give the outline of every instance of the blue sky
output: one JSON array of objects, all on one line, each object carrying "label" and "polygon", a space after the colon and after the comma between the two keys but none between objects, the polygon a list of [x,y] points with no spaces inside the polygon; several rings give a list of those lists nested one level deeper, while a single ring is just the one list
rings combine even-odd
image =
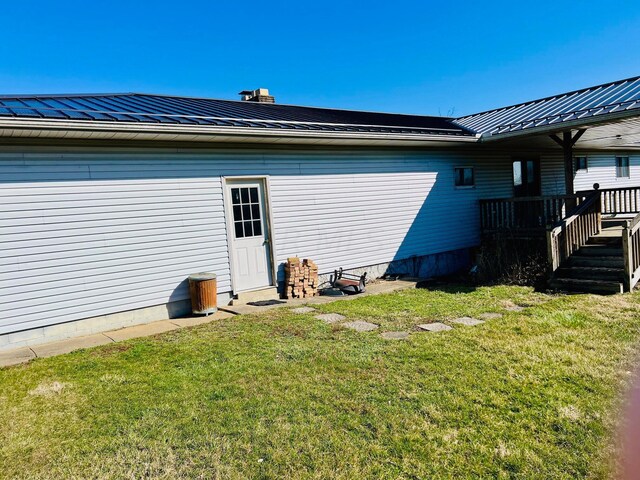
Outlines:
[{"label": "blue sky", "polygon": [[425,114],[461,115],[640,74],[640,4],[636,1],[606,1],[466,2],[393,0],[384,2],[318,1],[150,1],[47,1],[23,0],[3,3],[0,36],[0,93],[150,92],[237,99],[239,90],[267,87],[280,103]]}]

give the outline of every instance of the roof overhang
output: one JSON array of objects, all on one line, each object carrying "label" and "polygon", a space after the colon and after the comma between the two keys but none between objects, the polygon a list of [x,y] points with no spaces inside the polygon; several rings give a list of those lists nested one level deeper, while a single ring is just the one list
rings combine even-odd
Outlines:
[{"label": "roof overhang", "polygon": [[629,111],[624,115],[590,118],[583,121],[562,122],[553,126],[535,127],[519,131],[481,137],[481,145],[505,148],[556,149],[560,147],[551,139],[551,135],[555,134],[559,136],[561,132],[571,130],[585,130],[584,134],[580,136],[574,147],[577,150],[640,150],[640,113],[637,109],[633,115]]},{"label": "roof overhang", "polygon": [[141,141],[235,143],[302,144],[327,145],[414,146],[434,146],[475,143],[479,140],[479,135],[463,135],[363,132],[335,132],[311,130],[275,129],[236,127],[160,124],[146,124],[140,123],[37,119],[11,118],[0,118],[0,138],[23,139],[29,138],[126,141]]},{"label": "roof overhang", "polygon": [[500,141],[506,139],[511,139],[519,137],[528,137],[548,134],[548,135],[568,130],[587,129],[599,126],[615,124],[631,118],[640,118],[640,109],[634,109],[623,111],[610,113],[584,118],[578,118],[555,123],[549,123],[538,126],[531,126],[507,132],[494,134],[486,133],[481,135],[481,142],[487,142]]}]

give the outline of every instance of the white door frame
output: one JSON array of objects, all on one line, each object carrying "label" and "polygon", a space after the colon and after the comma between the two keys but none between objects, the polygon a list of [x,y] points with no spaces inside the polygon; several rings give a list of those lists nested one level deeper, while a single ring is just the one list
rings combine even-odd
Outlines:
[{"label": "white door frame", "polygon": [[230,277],[233,294],[237,293],[235,277],[234,273],[236,268],[233,251],[234,245],[234,234],[232,217],[233,213],[230,196],[228,192],[228,182],[252,180],[261,182],[263,186],[264,198],[265,224],[267,236],[269,242],[271,277],[271,286],[277,286],[277,274],[276,249],[273,226],[273,220],[270,189],[270,179],[268,175],[249,175],[245,176],[222,176],[223,198],[228,248],[228,256],[230,264]]}]

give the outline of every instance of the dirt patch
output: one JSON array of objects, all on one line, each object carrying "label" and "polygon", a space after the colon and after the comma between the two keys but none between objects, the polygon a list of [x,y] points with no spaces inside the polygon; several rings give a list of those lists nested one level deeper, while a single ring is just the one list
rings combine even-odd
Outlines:
[{"label": "dirt patch", "polygon": [[49,397],[61,394],[63,390],[67,387],[67,384],[60,382],[55,381],[53,382],[44,382],[40,384],[33,390],[29,391],[29,395],[40,396],[45,397]]}]

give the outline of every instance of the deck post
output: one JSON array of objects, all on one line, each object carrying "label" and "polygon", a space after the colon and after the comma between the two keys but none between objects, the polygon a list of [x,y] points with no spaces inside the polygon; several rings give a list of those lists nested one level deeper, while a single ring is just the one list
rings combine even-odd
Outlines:
[{"label": "deck post", "polygon": [[[555,134],[550,135],[550,138],[556,142],[563,150],[565,184],[565,193],[569,195],[574,193],[573,151],[573,147],[586,130],[580,128],[574,136],[571,130],[562,132],[562,140]],[[577,205],[573,202],[567,201],[567,211],[574,208]]]},{"label": "deck post", "polygon": [[623,252],[624,274],[624,292],[630,292],[631,290],[633,269],[632,260],[632,255],[630,241],[630,230],[628,224],[623,227],[622,233],[622,248]]}]

